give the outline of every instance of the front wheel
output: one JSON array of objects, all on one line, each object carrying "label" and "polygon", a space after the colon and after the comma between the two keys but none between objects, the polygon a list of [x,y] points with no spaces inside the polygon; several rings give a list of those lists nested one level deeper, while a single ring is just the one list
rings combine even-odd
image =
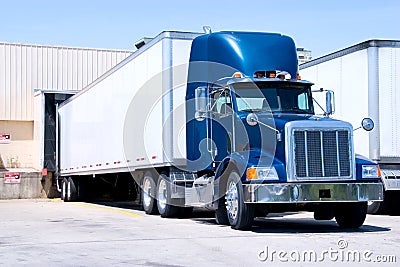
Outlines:
[{"label": "front wheel", "polygon": [[215,217],[217,224],[222,225],[230,225],[227,214],[225,197],[222,197],[222,198],[218,200],[218,206],[216,210],[215,211]]},{"label": "front wheel", "polygon": [[366,218],[367,210],[367,202],[360,202],[358,203],[346,203],[337,207],[335,214],[335,218],[340,228],[359,228],[364,222]]},{"label": "front wheel", "polygon": [[254,214],[255,208],[253,205],[244,203],[243,189],[239,174],[235,171],[232,171],[229,175],[227,183],[225,201],[226,210],[229,223],[233,229],[241,230],[245,230],[250,229],[252,225],[254,220]]}]

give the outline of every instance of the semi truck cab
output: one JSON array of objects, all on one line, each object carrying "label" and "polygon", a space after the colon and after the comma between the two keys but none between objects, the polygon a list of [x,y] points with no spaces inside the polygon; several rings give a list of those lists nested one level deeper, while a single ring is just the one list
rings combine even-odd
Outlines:
[{"label": "semi truck cab", "polygon": [[[315,115],[311,89],[312,83],[301,79],[298,74],[294,43],[289,37],[279,35],[256,33],[234,33],[217,33],[197,38],[193,41],[191,55],[191,64],[199,53],[195,50],[200,48],[198,41],[204,45],[203,50],[211,53],[201,55],[208,61],[194,68],[197,72],[201,68],[206,75],[204,83],[198,82],[200,73],[192,74],[190,65],[187,91],[187,145],[188,169],[199,174],[209,170],[208,176],[214,186],[213,190],[187,189],[193,195],[208,192],[212,196],[195,199],[212,200],[216,209],[216,220],[222,224],[228,224],[237,229],[244,229],[249,227],[258,213],[264,214],[270,211],[292,209],[314,209],[316,219],[332,219],[334,216],[341,227],[360,227],[365,219],[367,206],[366,202],[373,199],[382,199],[382,185],[380,181],[380,170],[378,165],[366,159],[354,155],[353,126],[346,122],[328,118],[334,109],[334,95],[331,91],[326,92],[326,113],[322,116]],[[189,80],[191,76],[197,77],[196,83]],[[256,56],[254,51],[264,51]],[[231,70],[231,77],[224,77]],[[254,57],[244,57],[250,53]],[[223,64],[230,62],[228,68]]]}]

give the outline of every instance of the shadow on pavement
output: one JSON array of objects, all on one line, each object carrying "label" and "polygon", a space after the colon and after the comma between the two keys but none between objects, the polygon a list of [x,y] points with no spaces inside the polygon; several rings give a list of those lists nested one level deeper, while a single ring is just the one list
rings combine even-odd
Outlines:
[{"label": "shadow on pavement", "polygon": [[[334,220],[328,221],[318,221],[308,218],[284,218],[292,213],[278,213],[276,214],[272,214],[264,218],[256,218],[250,231],[257,233],[285,233],[283,234],[292,233],[349,233],[353,232],[357,233],[362,232],[381,232],[392,231],[388,228],[365,224],[357,229],[340,229]],[[197,222],[202,224],[217,225],[214,218],[192,218]]]},{"label": "shadow on pavement", "polygon": [[[297,212],[287,212],[285,213],[272,213],[264,218],[256,218],[251,231],[258,233],[325,233],[370,232],[381,232],[392,231],[388,228],[365,224],[357,229],[340,229],[334,220],[326,221],[317,221],[311,218],[287,218],[288,216],[299,213]],[[188,219],[195,221],[200,224],[215,225],[217,226],[214,216],[214,212],[204,209],[194,209],[193,213]],[[141,206],[137,202],[129,201],[90,201],[89,203],[111,207],[142,211]],[[228,226],[220,226],[224,228]]]},{"label": "shadow on pavement", "polygon": [[382,232],[389,231],[392,229],[370,225],[364,225],[357,229],[345,229],[339,228],[334,220],[328,221],[317,221],[313,219],[305,218],[293,218],[275,219],[266,217],[268,218],[257,218],[253,226],[252,231],[259,233],[323,233],[350,232]]}]

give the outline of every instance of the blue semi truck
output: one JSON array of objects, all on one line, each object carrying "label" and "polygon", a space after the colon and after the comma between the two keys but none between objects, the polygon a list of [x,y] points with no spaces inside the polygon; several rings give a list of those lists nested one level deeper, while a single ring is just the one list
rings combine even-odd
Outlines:
[{"label": "blue semi truck", "polygon": [[[361,227],[366,217],[367,201],[381,201],[383,197],[380,169],[376,163],[354,154],[353,125],[329,117],[334,111],[334,94],[330,91],[311,92],[312,83],[301,79],[298,73],[298,63],[295,43],[290,37],[279,34],[251,32],[222,32],[199,34],[175,32],[163,32],[155,38],[142,40],[137,51],[88,87],[59,106],[57,161],[59,189],[64,201],[73,201],[103,187],[94,184],[96,180],[106,181],[120,193],[129,191],[139,198],[145,213],[159,214],[163,217],[187,216],[196,207],[214,209],[217,224],[229,225],[235,229],[250,229],[255,217],[264,217],[270,212],[306,210],[313,211],[316,220],[330,220],[335,218],[339,226],[345,228]],[[326,103],[316,103],[312,94],[326,94]],[[373,129],[373,121],[364,119],[361,126],[366,130]],[[316,115],[314,105],[323,106],[324,114]]]}]

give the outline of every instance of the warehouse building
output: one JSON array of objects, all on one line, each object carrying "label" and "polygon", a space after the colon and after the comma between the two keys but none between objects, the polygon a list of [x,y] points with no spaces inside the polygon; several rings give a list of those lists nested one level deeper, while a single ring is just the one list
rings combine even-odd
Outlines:
[{"label": "warehouse building", "polygon": [[54,114],[56,105],[86,86],[130,55],[133,51],[124,50],[69,47],[8,43],[0,42],[0,180],[0,198],[18,198],[46,196],[48,193],[44,188],[45,179],[47,170],[53,171],[55,166],[49,165],[48,158],[54,158],[54,154],[51,150],[55,145],[54,134],[55,118]]}]

